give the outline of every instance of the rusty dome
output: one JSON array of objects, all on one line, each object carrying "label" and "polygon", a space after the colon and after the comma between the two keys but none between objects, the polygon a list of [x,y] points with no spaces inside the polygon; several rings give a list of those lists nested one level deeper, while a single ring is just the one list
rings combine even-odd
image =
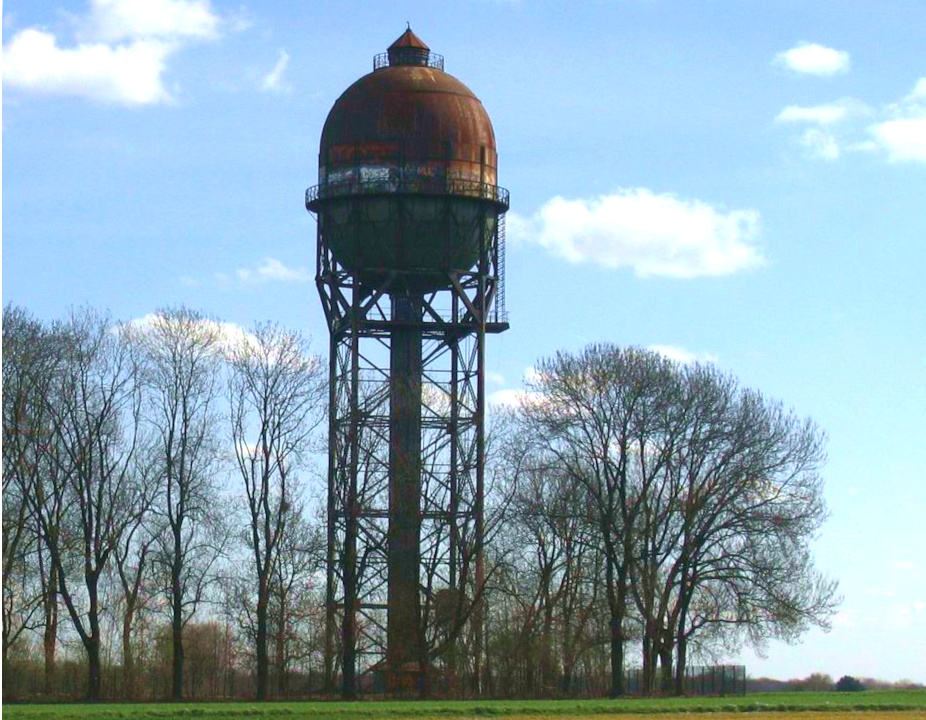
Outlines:
[{"label": "rusty dome", "polygon": [[337,100],[329,113],[321,136],[319,182],[336,182],[351,178],[358,165],[386,167],[396,164],[414,165],[428,177],[448,175],[495,185],[497,158],[494,133],[490,119],[482,104],[472,91],[456,78],[441,69],[442,61],[432,62],[430,49],[409,30],[392,44],[387,54],[388,63],[355,81]]}]

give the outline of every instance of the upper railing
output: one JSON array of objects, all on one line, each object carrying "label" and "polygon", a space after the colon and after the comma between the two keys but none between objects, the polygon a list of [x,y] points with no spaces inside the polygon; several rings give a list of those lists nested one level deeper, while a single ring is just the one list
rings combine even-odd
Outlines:
[{"label": "upper railing", "polygon": [[[394,63],[390,62],[390,56],[388,52],[381,53],[374,56],[374,71],[393,65],[418,65],[432,68],[444,71],[444,58],[442,55],[428,51],[420,51],[412,57],[406,57],[409,53],[400,57],[400,62]],[[418,50],[412,48],[406,50]]]},{"label": "upper railing", "polygon": [[505,188],[473,180],[457,178],[433,178],[416,175],[411,177],[399,178],[391,177],[387,179],[383,178],[353,179],[320,184],[307,189],[305,195],[306,206],[310,211],[318,200],[358,195],[395,194],[412,194],[450,196],[483,199],[495,202],[506,210],[509,206],[509,192]]}]

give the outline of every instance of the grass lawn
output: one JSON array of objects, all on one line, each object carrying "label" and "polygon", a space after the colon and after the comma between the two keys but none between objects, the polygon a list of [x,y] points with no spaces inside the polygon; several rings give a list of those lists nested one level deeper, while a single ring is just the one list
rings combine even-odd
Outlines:
[{"label": "grass lawn", "polygon": [[332,702],[212,703],[156,704],[10,704],[3,707],[3,720],[82,720],[153,719],[166,720],[200,718],[208,720],[370,720],[479,718],[490,717],[530,720],[543,718],[572,719],[594,716],[647,715],[653,720],[659,717],[676,717],[681,713],[705,713],[715,720],[748,712],[752,720],[768,715],[777,719],[812,711],[814,720],[829,720],[862,714],[865,720],[885,716],[899,720],[926,718],[926,691],[866,691],[858,693],[766,693],[735,697],[656,698],[652,699],[524,701],[361,701],[354,703]]}]

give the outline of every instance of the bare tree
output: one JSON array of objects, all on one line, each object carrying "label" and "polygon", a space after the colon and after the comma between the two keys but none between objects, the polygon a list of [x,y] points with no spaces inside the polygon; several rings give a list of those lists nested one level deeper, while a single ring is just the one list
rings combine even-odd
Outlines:
[{"label": "bare tree", "polygon": [[262,324],[237,343],[230,356],[231,371],[228,388],[232,440],[234,444],[237,470],[245,489],[249,525],[248,542],[253,562],[253,576],[256,587],[255,630],[257,681],[256,695],[258,700],[267,699],[270,661],[268,646],[269,612],[273,579],[279,570],[281,545],[299,498],[299,489],[296,473],[304,459],[311,433],[323,419],[323,404],[327,397],[320,358],[309,353],[307,343],[298,335],[271,324]]},{"label": "bare tree", "polygon": [[539,450],[546,454],[565,479],[584,488],[588,501],[584,507],[597,531],[605,566],[605,593],[610,613],[611,692],[614,696],[623,694],[625,626],[629,601],[631,566],[641,508],[639,489],[634,486],[634,459],[641,453],[641,438],[637,426],[641,408],[652,402],[667,366],[658,355],[633,349],[623,350],[602,345],[592,345],[576,356],[563,352],[539,363],[537,377],[529,387],[540,399],[524,403],[522,410],[525,431]]},{"label": "bare tree", "polygon": [[740,389],[735,380],[709,367],[678,365],[652,352],[596,344],[575,355],[561,353],[539,364],[531,395],[521,409],[522,433],[559,478],[584,489],[586,500],[576,505],[591,521],[605,562],[605,589],[611,616],[612,694],[622,693],[623,645],[628,638],[627,623],[637,617],[641,626],[644,689],[654,689],[658,660],[665,689],[681,690],[689,644],[712,637],[733,647],[741,637],[759,645],[766,637],[794,638],[811,624],[825,626],[837,603],[835,583],[822,577],[814,568],[807,544],[826,517],[818,470],[823,460],[824,436],[810,420],[803,420],[757,393]]},{"label": "bare tree", "polygon": [[[57,589],[88,658],[88,699],[98,700],[101,692],[101,613],[100,580],[108,565],[115,546],[137,509],[130,485],[130,472],[138,430],[139,399],[136,361],[120,332],[115,332],[109,319],[91,311],[73,312],[68,320],[53,329],[54,350],[60,362],[51,391],[44,399],[53,439],[45,449],[53,472],[36,482],[29,494],[57,581]],[[69,571],[71,554],[82,570],[80,582]]]},{"label": "bare tree", "polygon": [[687,646],[701,629],[719,625],[727,643],[734,646],[740,637],[759,647],[770,637],[793,640],[811,625],[826,627],[839,602],[836,582],[824,578],[814,567],[808,544],[827,516],[819,473],[824,457],[825,436],[811,421],[800,419],[777,402],[769,401],[757,392],[740,389],[733,380],[707,367],[685,369],[686,386],[695,397],[690,404],[698,421],[690,424],[684,447],[699,449],[697,463],[689,452],[676,466],[680,475],[679,550],[668,576],[675,590],[667,617],[666,632],[677,641],[676,691],[681,692]]},{"label": "bare tree", "polygon": [[220,457],[218,412],[216,406],[221,391],[222,335],[220,325],[200,313],[183,307],[158,311],[145,326],[134,329],[134,339],[143,352],[145,364],[146,417],[152,429],[153,459],[160,489],[159,502],[153,509],[158,529],[153,560],[161,573],[163,591],[168,601],[172,636],[172,675],[171,696],[174,701],[182,701],[184,664],[183,629],[203,600],[207,587],[214,578],[212,571],[225,542],[217,478]]},{"label": "bare tree", "polygon": [[121,608],[121,645],[123,669],[122,686],[123,699],[134,700],[138,698],[138,677],[134,639],[141,613],[149,611],[156,594],[149,587],[152,581],[151,564],[152,551],[158,538],[151,513],[159,492],[157,466],[151,455],[152,449],[149,442],[136,459],[133,478],[138,510],[131,518],[114,549],[115,571],[118,589],[118,604]]},{"label": "bare tree", "polygon": [[317,587],[315,575],[324,565],[324,538],[319,524],[309,522],[305,517],[303,508],[297,505],[281,539],[275,571],[270,583],[269,613],[271,618],[269,635],[273,648],[273,665],[275,669],[277,694],[282,698],[288,697],[290,690],[290,675],[297,663],[303,664],[322,652],[324,644],[324,600]]},{"label": "bare tree", "polygon": [[[52,379],[53,358],[49,352],[44,327],[23,309],[8,305],[3,310],[3,401],[2,482],[3,504],[2,531],[3,539],[2,562],[2,656],[5,664],[10,649],[24,633],[37,627],[45,595],[42,580],[37,571],[37,554],[42,552],[41,539],[28,496],[47,468],[42,447],[48,443],[50,431],[43,400]],[[53,671],[54,655],[48,669]]]}]

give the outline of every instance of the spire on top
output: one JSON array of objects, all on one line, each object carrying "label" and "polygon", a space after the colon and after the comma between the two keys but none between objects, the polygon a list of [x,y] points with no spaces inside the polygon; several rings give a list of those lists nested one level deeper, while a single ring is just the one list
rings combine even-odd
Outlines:
[{"label": "spire on top", "polygon": [[387,52],[390,65],[419,65],[428,66],[430,52],[427,45],[410,30],[410,23],[407,23],[407,29],[397,40],[390,45]]},{"label": "spire on top", "polygon": [[389,46],[388,50],[391,51],[401,48],[415,48],[413,49],[428,51],[429,47],[410,30],[410,23],[407,22],[407,29],[398,39]]}]

